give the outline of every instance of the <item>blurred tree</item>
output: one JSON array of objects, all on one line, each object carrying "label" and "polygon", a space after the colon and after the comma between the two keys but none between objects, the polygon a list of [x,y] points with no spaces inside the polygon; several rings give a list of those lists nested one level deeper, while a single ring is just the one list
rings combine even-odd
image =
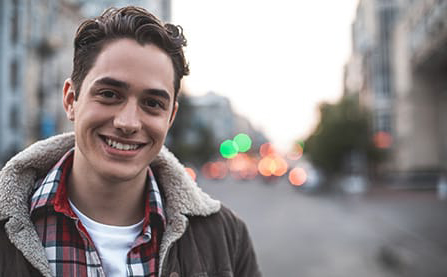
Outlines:
[{"label": "blurred tree", "polygon": [[[344,96],[339,102],[332,104],[324,103],[320,105],[320,121],[315,130],[305,141],[305,152],[312,162],[326,174],[329,178],[333,177],[337,173],[350,170],[357,165],[352,165],[352,157],[355,156],[365,157],[368,165],[372,165],[379,161],[381,157],[381,153],[373,146],[372,139],[369,133],[368,120],[368,112],[360,107],[357,94]],[[368,166],[365,163],[364,167]]]},{"label": "blurred tree", "polygon": [[199,167],[211,159],[213,155],[219,151],[215,146],[213,132],[206,126],[205,126],[195,119],[199,115],[194,111],[194,107],[191,102],[190,98],[187,94],[183,93],[178,97],[179,104],[179,108],[174,122],[169,132],[166,144],[171,151],[176,155],[181,162]]}]

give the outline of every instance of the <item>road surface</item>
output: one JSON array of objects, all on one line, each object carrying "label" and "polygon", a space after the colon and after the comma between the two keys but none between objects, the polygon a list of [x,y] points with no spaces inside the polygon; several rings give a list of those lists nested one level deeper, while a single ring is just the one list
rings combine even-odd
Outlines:
[{"label": "road surface", "polygon": [[286,180],[281,180],[276,183],[266,183],[259,179],[255,181],[237,181],[230,178],[221,181],[199,180],[200,187],[209,194],[234,210],[248,225],[264,277],[360,277],[408,277],[447,277],[447,202],[437,200],[435,191],[402,191],[377,189],[367,195],[317,194],[304,193],[288,184]]}]

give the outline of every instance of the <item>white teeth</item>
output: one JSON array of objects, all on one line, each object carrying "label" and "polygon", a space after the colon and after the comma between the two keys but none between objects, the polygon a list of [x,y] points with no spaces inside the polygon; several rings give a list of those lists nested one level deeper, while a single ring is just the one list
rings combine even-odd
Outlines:
[{"label": "white teeth", "polygon": [[109,146],[119,150],[123,150],[126,151],[130,150],[134,150],[138,148],[138,145],[136,144],[125,144],[111,140],[112,139],[108,138],[107,137],[106,142]]}]

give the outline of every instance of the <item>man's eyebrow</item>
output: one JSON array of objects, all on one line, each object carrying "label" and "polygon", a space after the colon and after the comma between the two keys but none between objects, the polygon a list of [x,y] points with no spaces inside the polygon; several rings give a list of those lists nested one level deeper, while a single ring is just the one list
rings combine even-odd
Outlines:
[{"label": "man's eyebrow", "polygon": [[[98,85],[107,85],[111,86],[125,89],[129,89],[130,85],[126,82],[109,77],[103,77],[103,78],[96,80],[94,83]],[[170,95],[166,90],[160,89],[145,89],[142,91],[146,94],[157,96],[164,98],[169,101],[170,99]]]},{"label": "man's eyebrow", "polygon": [[129,89],[130,87],[131,86],[127,83],[110,77],[104,77],[95,81],[95,84],[106,85],[112,86],[120,88]]},{"label": "man's eyebrow", "polygon": [[169,101],[170,99],[170,95],[166,90],[160,89],[145,89],[143,92],[146,94],[148,94],[161,97],[164,98]]}]

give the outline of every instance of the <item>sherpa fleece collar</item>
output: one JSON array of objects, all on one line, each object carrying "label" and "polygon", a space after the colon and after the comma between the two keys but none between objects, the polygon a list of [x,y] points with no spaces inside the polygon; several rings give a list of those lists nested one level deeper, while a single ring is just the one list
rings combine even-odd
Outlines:
[{"label": "sherpa fleece collar", "polygon": [[[25,258],[45,276],[52,276],[46,259],[44,250],[31,221],[29,215],[28,201],[32,193],[35,181],[44,176],[51,168],[68,150],[74,146],[74,133],[66,133],[40,141],[30,146],[11,159],[0,172],[0,221],[8,219],[5,229],[12,243],[24,254]],[[198,187],[172,153],[171,154],[164,146],[155,160],[151,163],[151,167],[157,177],[165,198],[165,210],[167,217],[167,226],[160,249],[160,269],[161,269],[169,245],[181,237],[187,226],[187,216],[206,216],[217,212],[220,208],[220,202],[211,198]]]}]

